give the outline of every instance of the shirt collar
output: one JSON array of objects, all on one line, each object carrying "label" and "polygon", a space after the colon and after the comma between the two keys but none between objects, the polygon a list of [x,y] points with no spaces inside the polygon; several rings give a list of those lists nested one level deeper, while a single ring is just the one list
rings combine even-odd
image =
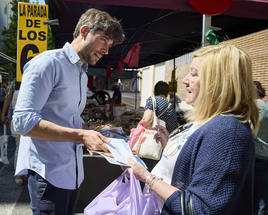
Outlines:
[{"label": "shirt collar", "polygon": [[82,63],[82,61],[81,61],[79,56],[73,48],[69,42],[66,42],[63,48],[64,51],[67,57],[70,61],[72,64],[76,64],[77,63],[83,67],[83,69],[87,70],[88,66],[88,64],[86,63]]},{"label": "shirt collar", "polygon": [[76,64],[77,62],[81,61],[79,56],[75,51],[69,42],[66,42],[63,48],[64,51],[66,55],[72,64]]}]

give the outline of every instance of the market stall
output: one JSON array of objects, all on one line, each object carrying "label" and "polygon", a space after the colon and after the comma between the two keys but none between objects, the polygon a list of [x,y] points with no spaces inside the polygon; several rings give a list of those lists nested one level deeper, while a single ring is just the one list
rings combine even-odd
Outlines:
[{"label": "market stall", "polygon": [[[187,0],[179,1],[170,0],[166,1],[113,1],[81,0],[77,1],[67,0],[47,0],[49,7],[51,20],[55,19],[59,19],[59,26],[52,26],[52,30],[55,41],[57,47],[62,47],[66,41],[71,41],[74,27],[80,14],[88,8],[94,7],[109,12],[111,15],[120,19],[125,30],[126,40],[123,44],[113,48],[108,55],[99,61],[96,67],[103,70],[100,74],[109,76],[110,81],[117,70],[120,58],[126,56],[131,47],[141,41],[140,61],[137,68],[144,67],[169,60],[192,51],[201,45],[202,27],[202,15],[198,13],[191,8]],[[261,0],[234,0],[232,6],[224,14],[213,17],[211,25],[218,27],[220,29],[217,33],[221,40],[231,39],[268,28],[267,15],[268,4]],[[117,166],[110,164],[102,158],[95,155],[90,155],[85,151],[84,158],[85,176],[85,180],[81,187],[80,202],[83,208],[114,179],[121,173],[121,169]],[[98,107],[98,111],[94,111],[87,106],[83,115],[86,124],[89,129],[96,129],[100,126],[109,124],[112,127],[121,127],[127,137],[134,126],[135,128],[141,117],[135,112],[122,112],[116,116],[106,104]],[[106,65],[110,65],[112,69],[107,70]]]}]

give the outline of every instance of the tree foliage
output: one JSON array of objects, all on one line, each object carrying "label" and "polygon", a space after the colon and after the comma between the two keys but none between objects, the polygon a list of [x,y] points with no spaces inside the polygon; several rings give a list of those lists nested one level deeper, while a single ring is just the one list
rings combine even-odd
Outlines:
[{"label": "tree foliage", "polygon": [[[1,43],[3,44],[3,48],[2,52],[11,57],[15,59],[17,59],[17,32],[18,12],[18,2],[22,2],[29,3],[29,0],[12,0],[11,3],[11,8],[12,14],[10,18],[10,23],[8,27],[3,29],[1,33],[3,37],[3,39],[1,39]],[[2,65],[1,66],[8,75],[3,76],[4,81],[14,79],[16,76],[16,64],[12,63],[8,64]],[[48,44],[47,49],[52,49],[55,47],[54,44],[50,26],[48,26]]]}]

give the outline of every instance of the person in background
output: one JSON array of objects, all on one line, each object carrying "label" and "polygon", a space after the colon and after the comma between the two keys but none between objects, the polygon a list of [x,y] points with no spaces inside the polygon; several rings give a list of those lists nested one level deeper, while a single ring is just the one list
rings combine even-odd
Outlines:
[{"label": "person in background", "polygon": [[7,91],[5,99],[3,105],[1,115],[1,120],[2,124],[4,124],[9,127],[9,123],[10,123],[13,112],[11,105],[12,97],[13,99],[13,94],[15,90],[15,80],[11,81],[7,88]]},{"label": "person in background", "polygon": [[[176,115],[176,112],[172,105],[172,103],[171,105],[167,99],[167,98],[169,94],[169,86],[166,82],[162,81],[160,81],[155,84],[154,89],[155,107],[155,111],[157,118],[163,121],[167,130],[168,133],[172,133],[178,126]],[[143,116],[140,122],[145,128],[151,128],[153,123],[154,117],[152,98],[153,97],[149,97],[146,101],[146,106],[145,104]],[[143,158],[143,160],[146,164],[148,168],[149,172],[150,171],[154,168],[158,161],[159,160],[155,160]]]},{"label": "person in background", "polygon": [[182,101],[175,93],[171,92],[169,94],[169,101],[173,106],[175,103],[175,108],[173,108],[177,111],[175,112],[178,112],[180,111],[179,104],[179,103],[183,102]]},{"label": "person in background", "polygon": [[[189,136],[175,162],[172,178],[171,185],[154,176],[138,163],[131,159],[128,161],[136,177],[147,184],[150,190],[156,193],[164,202],[161,214],[209,214],[218,215],[222,214],[235,215],[239,214],[252,215],[253,211],[253,187],[254,161],[255,157],[253,135],[258,132],[259,116],[258,109],[255,102],[256,94],[252,80],[252,71],[250,57],[243,51],[232,45],[217,45],[203,47],[194,53],[189,72],[182,81],[186,87],[186,102],[194,107],[192,111],[188,113],[187,117],[190,122],[197,123],[200,127]],[[156,137],[165,148],[168,139],[164,127],[158,126],[160,132]]]},{"label": "person in background", "polygon": [[[12,86],[8,93],[4,102],[3,109],[1,116],[1,120],[3,124],[7,125],[10,121],[12,122],[12,113],[15,108],[16,102],[17,102],[17,98],[19,91],[20,86],[20,82],[15,82],[15,87],[13,88]],[[11,122],[10,131],[11,129],[11,134],[15,139],[16,143],[16,147],[14,155],[14,168],[16,169],[17,162],[17,158],[19,145],[20,139],[20,135],[14,131],[12,124]],[[20,186],[27,183],[27,172],[25,171],[20,175],[16,175],[14,178],[16,184]],[[8,112],[11,111],[11,116],[8,116]]]},{"label": "person in background", "polygon": [[93,130],[86,130],[82,128],[83,122],[81,115],[86,103],[86,95],[88,78],[86,72],[89,65],[94,66],[103,56],[108,54],[110,48],[115,45],[122,43],[124,39],[124,35],[122,27],[118,20],[111,17],[108,13],[95,9],[88,9],[80,18],[74,32],[74,38],[71,44],[67,42],[63,48],[59,49],[46,51],[38,55],[29,61],[24,67],[23,76],[17,102],[13,116],[13,122],[14,130],[21,135],[17,165],[15,175],[19,174],[22,170],[28,170],[28,188],[31,201],[30,206],[34,215],[43,215],[47,214],[68,215],[72,214],[79,188],[84,178],[84,174],[82,157],[83,151],[83,146],[90,150],[94,150],[109,151],[107,146],[108,138]]},{"label": "person in background", "polygon": [[257,135],[255,139],[255,150],[256,154],[255,167],[255,181],[254,186],[255,190],[254,194],[254,205],[255,213],[259,215],[268,215],[268,103],[264,102],[263,99],[265,96],[265,90],[262,85],[259,81],[254,81],[255,86],[257,91],[257,105],[259,109],[260,119],[260,127]]},{"label": "person in background", "polygon": [[[155,109],[157,118],[159,115],[159,119],[163,120],[166,124],[166,128],[169,133],[170,133],[175,130],[178,126],[175,109],[172,106],[167,99],[167,98],[169,94],[169,87],[167,83],[163,81],[160,81],[155,84],[154,91],[154,93],[156,105]],[[152,97],[150,97],[146,100],[146,104],[144,108],[145,109],[142,120],[141,121],[143,125],[147,128],[152,126],[154,114],[153,111]]]},{"label": "person in background", "polygon": [[0,91],[0,111],[2,112],[3,105],[5,100],[6,95],[6,91],[4,87],[3,88],[2,84],[1,82]]},{"label": "person in background", "polygon": [[122,95],[120,90],[120,86],[119,88],[118,84],[114,84],[112,88],[114,92],[113,91],[112,102],[114,104],[121,104],[121,99]]},{"label": "person in background", "polygon": [[[174,107],[175,107],[177,118],[177,122],[178,120],[179,125],[183,125],[186,124],[186,120],[184,116],[185,115],[185,111],[184,111],[180,108],[180,104],[182,101],[175,93],[171,93],[169,94],[170,98],[169,101],[173,106]],[[175,101],[174,99],[175,97]]]}]

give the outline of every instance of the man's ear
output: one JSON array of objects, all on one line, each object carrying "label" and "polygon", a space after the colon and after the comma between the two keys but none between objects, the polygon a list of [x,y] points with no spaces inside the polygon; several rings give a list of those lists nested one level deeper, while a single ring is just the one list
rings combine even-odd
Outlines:
[{"label": "man's ear", "polygon": [[89,27],[87,25],[83,25],[82,27],[81,25],[80,32],[80,33],[83,38],[87,38],[86,37],[89,32]]}]

